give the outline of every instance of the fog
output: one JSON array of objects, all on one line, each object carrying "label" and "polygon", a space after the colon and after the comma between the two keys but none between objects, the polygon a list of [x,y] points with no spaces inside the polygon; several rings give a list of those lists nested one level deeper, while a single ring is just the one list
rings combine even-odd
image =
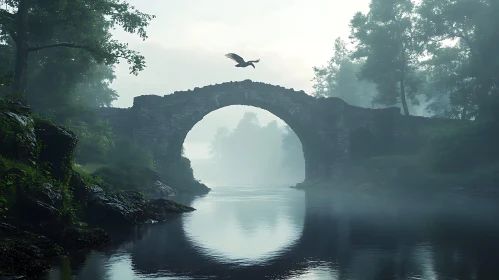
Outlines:
[{"label": "fog", "polygon": [[[184,142],[185,156],[190,159],[195,178],[214,187],[218,185],[250,185],[267,186],[286,185],[290,186],[303,181],[305,177],[305,166],[302,145],[295,133],[280,119],[264,110],[246,106],[230,106],[211,113],[198,122],[188,134]],[[221,125],[219,121],[229,114],[242,117],[228,120],[229,124]]]}]

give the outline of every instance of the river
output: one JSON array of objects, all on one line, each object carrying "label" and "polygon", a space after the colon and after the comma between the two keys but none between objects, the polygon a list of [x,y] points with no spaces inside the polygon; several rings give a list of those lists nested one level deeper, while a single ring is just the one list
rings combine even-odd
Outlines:
[{"label": "river", "polygon": [[460,197],[433,199],[395,198],[381,200],[350,194],[306,194],[302,191],[283,187],[219,186],[214,188],[208,195],[185,202],[198,210],[172,219],[167,222],[119,233],[113,236],[117,243],[104,250],[69,257],[57,262],[47,276],[47,280],[85,279],[100,280],[170,279],[329,279],[373,280],[410,279],[448,280],[499,279],[499,212],[492,204]]}]

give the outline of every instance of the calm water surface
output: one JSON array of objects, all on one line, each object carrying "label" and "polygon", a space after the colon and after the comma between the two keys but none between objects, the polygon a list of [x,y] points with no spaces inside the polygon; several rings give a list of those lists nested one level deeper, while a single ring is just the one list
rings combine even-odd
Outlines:
[{"label": "calm water surface", "polygon": [[364,196],[320,194],[309,194],[285,187],[262,187],[232,186],[228,187],[214,187],[211,194],[185,202],[198,210],[165,222],[114,235],[117,244],[104,250],[80,256],[72,256],[57,263],[47,276],[47,280],[72,279],[118,280],[149,279],[367,279],[433,279],[444,280],[499,279],[499,212],[494,206],[482,201],[471,201],[457,197],[442,199],[408,199],[396,198],[380,201]]}]

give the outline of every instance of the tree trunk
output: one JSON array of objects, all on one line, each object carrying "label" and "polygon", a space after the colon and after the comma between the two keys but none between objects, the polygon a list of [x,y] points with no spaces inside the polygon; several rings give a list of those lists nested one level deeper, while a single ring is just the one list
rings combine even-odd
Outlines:
[{"label": "tree trunk", "polygon": [[403,108],[404,114],[408,116],[409,114],[408,106],[407,103],[406,99],[405,90],[404,79],[400,80],[400,96]]},{"label": "tree trunk", "polygon": [[14,38],[16,45],[16,50],[15,67],[14,78],[13,91],[12,93],[13,97],[24,104],[27,102],[25,94],[27,83],[27,76],[28,60],[29,52],[27,23],[28,19],[28,7],[25,0],[20,0],[19,2],[17,16],[17,26]]}]

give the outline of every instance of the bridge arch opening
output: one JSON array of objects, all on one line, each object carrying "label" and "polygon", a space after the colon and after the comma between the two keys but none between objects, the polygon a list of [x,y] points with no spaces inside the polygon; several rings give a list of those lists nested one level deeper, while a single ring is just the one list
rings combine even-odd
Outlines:
[{"label": "bridge arch opening", "polygon": [[[178,163],[182,166],[186,164],[182,156],[184,140],[191,129],[206,116],[212,112],[225,107],[236,105],[243,105],[260,108],[273,114],[287,124],[300,140],[305,161],[305,180],[316,180],[329,175],[331,170],[341,170],[331,163],[349,151],[343,142],[343,132],[335,128],[343,127],[339,113],[331,114],[328,103],[321,103],[315,98],[302,91],[297,91],[273,85],[247,80],[238,82],[228,82],[162,96],[152,95],[139,96],[134,98],[134,105],[131,109],[133,117],[133,137],[139,144],[149,146],[159,169],[168,170],[175,170]],[[333,101],[333,111],[340,110],[344,104]],[[331,129],[326,129],[326,122],[334,123]],[[339,144],[331,145],[330,140]]]},{"label": "bridge arch opening", "polygon": [[229,105],[210,112],[193,125],[183,140],[183,148],[184,156],[190,159],[195,178],[211,187],[218,185],[241,185],[264,186],[293,185],[305,180],[305,160],[302,142],[290,126],[284,121],[269,111],[254,106],[242,105]]}]

